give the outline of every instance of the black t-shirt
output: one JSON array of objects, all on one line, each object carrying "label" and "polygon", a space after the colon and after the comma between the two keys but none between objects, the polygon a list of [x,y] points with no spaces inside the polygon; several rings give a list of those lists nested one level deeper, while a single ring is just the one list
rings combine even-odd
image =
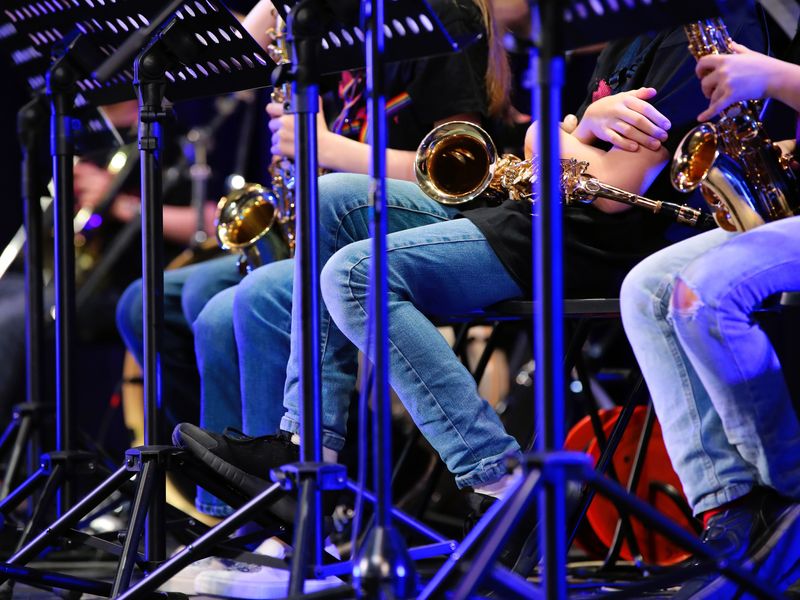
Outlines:
[{"label": "black t-shirt", "polygon": [[[486,117],[489,110],[485,82],[488,49],[485,34],[480,39],[462,52],[422,59],[388,64],[385,77],[388,124],[388,147],[401,150],[415,150],[437,121],[458,113],[473,113]],[[448,31],[456,38],[485,32],[481,13],[472,0],[432,0],[430,4]],[[341,134],[366,141],[366,112],[363,104],[346,123]]]},{"label": "black t-shirt", "polygon": [[[584,103],[578,113],[579,119],[595,97],[646,87],[654,87],[659,93],[650,103],[670,120],[669,138],[663,145],[671,155],[687,132],[697,124],[696,117],[707,105],[695,73],[696,61],[689,52],[683,27],[610,43],[601,53]],[[671,242],[667,233],[673,224],[669,218],[635,208],[616,214],[607,214],[590,205],[564,206],[565,293],[574,297],[617,295],[622,278],[637,261]],[[498,208],[479,208],[463,214],[479,227],[508,271],[528,294],[531,288],[531,210],[529,204],[507,201]],[[761,26],[750,3],[743,2],[725,21],[733,38],[754,50],[763,50],[764,44]],[[644,194],[651,198],[687,204],[687,197],[675,191],[669,181],[668,165]]]}]

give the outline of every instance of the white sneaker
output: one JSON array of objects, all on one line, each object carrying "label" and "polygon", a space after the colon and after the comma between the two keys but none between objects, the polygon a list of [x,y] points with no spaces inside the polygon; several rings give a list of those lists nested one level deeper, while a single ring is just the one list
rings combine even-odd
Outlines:
[{"label": "white sneaker", "polygon": [[[199,574],[211,571],[221,571],[229,570],[241,571],[259,567],[221,557],[210,556],[195,562],[179,571],[167,581],[158,588],[158,592],[173,592],[190,596],[194,594],[194,583]],[[280,559],[286,557],[286,545],[277,538],[267,538],[253,553]],[[184,550],[182,546],[174,552],[173,556]]]},{"label": "white sneaker", "polygon": [[[258,600],[278,598],[285,598],[288,594],[289,579],[290,575],[288,571],[282,569],[253,565],[245,565],[245,568],[231,568],[224,570],[211,570],[199,574],[195,580],[194,589],[195,594],[210,595],[249,600]],[[342,585],[342,581],[335,577],[329,577],[322,580],[306,580],[304,588],[305,593],[310,593],[337,586]]]},{"label": "white sneaker", "polygon": [[201,573],[214,570],[222,570],[226,569],[225,560],[217,557],[209,557],[195,562],[184,568],[157,589],[161,592],[179,593],[189,595],[194,594],[194,584],[195,580]]},{"label": "white sneaker", "polygon": [[[157,591],[193,595],[195,591],[194,585],[197,577],[202,573],[212,571],[223,571],[228,569],[239,570],[245,570],[249,567],[257,568],[256,566],[228,559],[216,557],[209,557],[195,562],[180,571],[170,579],[159,587]],[[286,547],[276,538],[267,538],[253,553],[260,554],[280,559],[284,558],[286,554]],[[183,550],[181,546],[172,556]]]}]

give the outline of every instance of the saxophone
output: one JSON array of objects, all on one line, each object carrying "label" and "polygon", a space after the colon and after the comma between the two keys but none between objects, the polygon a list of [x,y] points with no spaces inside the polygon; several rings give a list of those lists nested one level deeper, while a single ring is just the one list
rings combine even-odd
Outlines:
[{"label": "saxophone", "polygon": [[[225,196],[218,203],[216,217],[216,231],[219,244],[224,250],[233,250],[241,253],[239,268],[243,274],[263,265],[265,254],[276,258],[293,257],[296,243],[295,224],[295,178],[293,161],[284,157],[274,156],[269,168],[270,187],[249,183]],[[276,11],[276,27],[266,32],[272,40],[266,51],[278,66],[291,62],[285,38],[286,25]],[[273,87],[270,100],[286,105],[290,102],[291,84]]]},{"label": "saxophone", "polygon": [[[540,162],[536,159],[522,159],[510,154],[498,155],[495,145],[488,134],[480,127],[470,122],[454,121],[440,125],[430,132],[420,144],[415,160],[416,179],[421,189],[433,200],[446,205],[461,205],[479,197],[493,202],[507,199],[536,203],[532,184],[539,176]],[[713,223],[709,214],[687,206],[647,198],[602,182],[586,171],[590,163],[573,159],[560,159],[560,186],[566,204],[590,204],[600,197],[644,209],[650,212],[665,214],[685,225],[705,227]]]},{"label": "saxophone", "polygon": [[[714,217],[721,228],[731,231],[746,231],[766,222],[800,214],[800,196],[796,176],[789,167],[789,160],[767,136],[759,119],[761,103],[751,100],[734,104],[724,110],[716,124],[704,123],[691,130],[682,140],[674,156],[671,168],[672,185],[680,191],[691,192],[699,187],[706,201],[714,211]],[[690,52],[697,59],[710,54],[732,54],[731,39],[722,19],[710,19],[693,23],[685,26]]]}]

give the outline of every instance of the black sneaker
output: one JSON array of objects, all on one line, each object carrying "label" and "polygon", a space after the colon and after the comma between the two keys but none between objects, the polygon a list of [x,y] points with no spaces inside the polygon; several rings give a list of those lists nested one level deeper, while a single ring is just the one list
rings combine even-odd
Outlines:
[{"label": "black sneaker", "polygon": [[[780,496],[769,488],[756,488],[747,500],[710,518],[702,536],[703,543],[716,552],[748,569],[755,569],[758,576],[772,591],[783,592],[800,576],[800,504]],[[720,599],[741,597],[742,592],[738,585],[715,571],[689,580],[681,586],[680,591],[673,597],[681,599]],[[703,566],[703,561],[695,561],[692,566]]]},{"label": "black sneaker", "polygon": [[[539,540],[540,534],[538,526],[538,505],[535,499],[531,504],[514,529],[498,557],[498,561],[507,568],[523,577],[527,577],[531,575],[541,559],[541,554]],[[497,500],[490,496],[472,492],[467,496],[467,502],[472,510],[465,520],[464,534],[469,533]],[[566,491],[566,504],[565,508],[569,530],[578,510],[581,505],[583,496],[583,487],[575,482],[569,482]]]},{"label": "black sneaker", "polygon": [[[498,562],[521,576],[526,577],[532,572],[539,559],[537,539],[538,534],[536,502],[533,502],[514,529],[498,557]],[[471,511],[465,519],[464,530],[465,535],[473,529],[498,500],[494,497],[471,491],[466,498]]]},{"label": "black sneaker", "polygon": [[291,434],[282,431],[279,435],[250,437],[237,430],[227,429],[223,435],[215,434],[188,423],[182,423],[175,427],[172,438],[174,444],[186,450],[214,471],[222,476],[248,495],[255,496],[271,485],[270,470],[299,460],[299,447],[291,442]]}]

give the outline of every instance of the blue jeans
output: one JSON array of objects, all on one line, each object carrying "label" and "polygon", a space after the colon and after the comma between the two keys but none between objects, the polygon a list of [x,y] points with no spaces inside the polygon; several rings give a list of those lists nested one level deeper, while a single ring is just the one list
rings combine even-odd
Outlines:
[{"label": "blue jeans", "polygon": [[[388,235],[390,383],[423,434],[440,455],[461,488],[496,482],[505,472],[504,455],[521,450],[516,441],[507,434],[493,408],[480,397],[473,377],[453,353],[448,344],[426,315],[460,313],[484,307],[505,299],[521,296],[522,291],[505,269],[479,229],[467,219],[457,219]],[[322,289],[324,300],[335,322],[344,334],[365,353],[368,349],[367,328],[371,240],[350,244],[335,254],[322,269]],[[346,407],[338,406],[339,413],[346,413]],[[341,430],[326,433],[344,435]]]},{"label": "blue jeans", "polygon": [[[183,421],[197,422],[199,391],[198,371],[195,357],[192,325],[204,307],[217,293],[238,283],[241,279],[237,266],[237,257],[231,255],[164,273],[164,319],[162,369],[162,399],[167,426]],[[117,325],[125,344],[141,365],[143,360],[142,281],[138,280],[126,289],[117,306]],[[240,424],[238,420],[229,424],[235,426]],[[162,437],[169,434],[165,431],[161,433]],[[212,504],[219,502],[211,499]]]},{"label": "blue jeans", "polygon": [[[800,457],[797,452],[800,430],[776,354],[765,333],[750,318],[767,297],[782,291],[800,290],[800,253],[796,241],[800,232],[800,217],[774,222],[741,235],[717,230],[696,236],[660,251],[635,267],[625,280],[620,298],[624,326],[648,385],[663,430],[666,447],[695,513],[700,513],[741,497],[757,485],[768,485],[791,497],[800,495]],[[697,301],[686,303],[686,291],[694,292]]]},{"label": "blue jeans", "polygon": [[[238,426],[251,435],[274,433],[279,427],[294,432],[299,428],[297,406],[299,355],[292,353],[290,332],[300,334],[299,311],[293,311],[292,296],[295,265],[293,261],[280,261],[259,268],[243,279],[239,285],[222,291],[207,302],[193,324],[198,365],[202,380],[201,427],[218,432],[228,426]],[[369,234],[368,177],[355,175],[331,174],[320,178],[320,261],[322,265],[339,248],[354,241],[367,238]],[[337,450],[343,446],[348,403],[356,384],[357,351],[331,322],[324,304],[321,308],[323,372],[323,391],[326,423],[334,423],[327,431],[337,431],[336,437],[326,436],[325,445]],[[455,209],[445,208],[429,199],[412,182],[392,181],[389,185],[389,228],[399,230],[448,219],[456,213]],[[226,509],[201,491],[197,508],[210,514],[224,514]],[[282,422],[284,390],[289,414]],[[338,410],[343,404],[345,408],[342,415]],[[293,329],[292,316],[298,320]]]},{"label": "blue jeans", "polygon": [[[369,178],[361,175],[345,174],[331,174],[320,178],[320,264],[325,265],[333,254],[349,244],[367,239],[370,235]],[[321,307],[321,354],[323,413],[323,446],[338,451],[344,446],[349,403],[356,383],[357,365],[357,350],[331,319],[324,301]],[[388,228],[391,233],[447,221],[457,214],[456,209],[438,204],[426,196],[417,185],[407,181],[389,180],[387,184]],[[286,374],[286,384],[283,404],[287,411],[280,424],[281,429],[294,433],[299,432],[299,375],[300,359],[298,343],[302,330],[299,307],[292,307],[292,346]],[[295,283],[299,285],[299,276],[295,272]],[[259,306],[253,305],[250,310],[259,311]]]}]

